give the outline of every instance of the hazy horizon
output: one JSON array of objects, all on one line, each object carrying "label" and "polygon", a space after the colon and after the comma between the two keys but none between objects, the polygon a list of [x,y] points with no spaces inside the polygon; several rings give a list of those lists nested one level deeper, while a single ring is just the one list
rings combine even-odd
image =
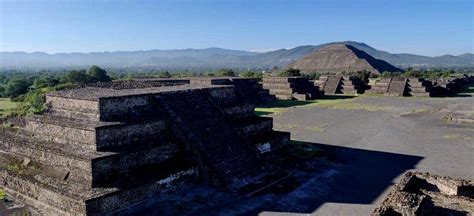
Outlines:
[{"label": "hazy horizon", "polygon": [[316,45],[339,41],[355,41],[365,43],[374,48],[392,53],[407,53],[427,56],[458,55],[474,52],[473,2],[467,1],[371,1],[367,0],[355,1],[225,1],[141,1],[137,2],[117,1],[14,1],[0,0],[0,51],[8,52],[12,51],[58,53],[76,53],[155,50],[219,48],[249,51],[265,51],[291,48],[303,45]]}]

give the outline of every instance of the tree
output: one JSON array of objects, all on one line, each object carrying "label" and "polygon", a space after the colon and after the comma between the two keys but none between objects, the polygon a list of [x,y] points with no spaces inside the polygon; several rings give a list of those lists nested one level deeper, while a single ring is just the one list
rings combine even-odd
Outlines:
[{"label": "tree", "polygon": [[236,73],[231,69],[226,68],[222,68],[218,70],[216,74],[218,76],[236,76]]},{"label": "tree", "polygon": [[106,70],[103,69],[95,65],[94,65],[90,67],[87,74],[92,77],[92,82],[110,82],[111,80],[111,79],[107,74]]},{"label": "tree", "polygon": [[43,76],[35,79],[33,83],[33,87],[36,89],[47,87],[51,87],[55,86],[59,84],[59,80],[53,77],[49,76]]},{"label": "tree", "polygon": [[4,87],[0,85],[0,97],[6,97],[4,96],[5,94],[5,88]]},{"label": "tree", "polygon": [[289,68],[285,70],[280,73],[279,75],[284,77],[297,76],[301,76],[301,73],[299,69]]},{"label": "tree", "polygon": [[28,88],[30,87],[30,84],[26,79],[22,78],[18,78],[16,79],[10,80],[7,84],[5,88],[5,91],[4,96],[8,97],[13,98],[17,97],[28,92]]},{"label": "tree", "polygon": [[310,80],[319,80],[319,79],[321,75],[320,73],[316,72],[310,72],[312,73],[302,75],[304,76]]},{"label": "tree", "polygon": [[165,72],[160,72],[158,75],[159,78],[170,78],[173,76],[167,71],[163,71]]},{"label": "tree", "polygon": [[90,76],[83,70],[78,71],[74,70],[73,70],[66,75],[66,82],[68,82],[78,84],[86,84],[91,82],[91,76]]},{"label": "tree", "polygon": [[8,80],[6,75],[2,74],[0,74],[0,84],[5,84],[7,81]]}]

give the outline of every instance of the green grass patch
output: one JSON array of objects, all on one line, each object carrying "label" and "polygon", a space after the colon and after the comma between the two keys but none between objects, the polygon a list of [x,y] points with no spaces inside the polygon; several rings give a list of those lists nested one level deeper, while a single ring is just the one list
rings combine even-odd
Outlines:
[{"label": "green grass patch", "polygon": [[367,104],[360,103],[356,101],[356,97],[352,96],[345,96],[327,96],[323,98],[314,100],[303,101],[283,100],[278,100],[263,107],[257,107],[255,110],[256,114],[260,116],[265,115],[271,115],[269,114],[279,115],[283,113],[288,111],[288,108],[295,107],[301,107],[306,108],[319,107],[328,109],[351,110],[364,110],[370,112],[388,110],[392,108],[387,106],[382,106]]},{"label": "green grass patch", "polygon": [[11,101],[9,98],[0,98],[0,116],[4,116],[5,114],[11,110],[16,109],[19,103]]},{"label": "green grass patch", "polygon": [[443,135],[444,140],[445,139],[452,140],[471,140],[471,137],[459,134],[447,134]]},{"label": "green grass patch", "polygon": [[356,101],[355,99],[342,99],[326,100],[322,99],[320,100],[316,100],[316,102],[308,106],[315,107],[319,107],[328,109],[347,110],[362,110],[370,112],[389,110],[391,109],[391,107],[385,106],[381,106],[369,104],[365,104],[357,102]]},{"label": "green grass patch", "polygon": [[6,199],[7,197],[7,195],[3,188],[0,188],[0,200],[2,201]]},{"label": "green grass patch", "polygon": [[401,113],[401,115],[407,115],[422,114],[428,113],[432,111],[431,109],[424,108],[421,108],[417,109],[411,109],[411,110],[407,112]]},{"label": "green grass patch", "polygon": [[466,85],[464,92],[467,93],[474,93],[474,85],[468,85],[467,87]]}]

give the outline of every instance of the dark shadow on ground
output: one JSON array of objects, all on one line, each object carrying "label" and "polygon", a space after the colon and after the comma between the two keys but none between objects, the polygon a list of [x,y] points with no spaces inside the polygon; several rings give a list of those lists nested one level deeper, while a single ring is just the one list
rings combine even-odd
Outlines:
[{"label": "dark shadow on ground", "polygon": [[358,96],[350,95],[325,95],[320,99],[349,99],[357,97]]},{"label": "dark shadow on ground", "polygon": [[[333,175],[327,185],[328,189],[327,193],[322,196],[315,193],[313,197],[306,197],[302,199],[292,199],[290,193],[288,198],[283,198],[274,205],[261,209],[264,211],[289,212],[298,213],[312,213],[325,203],[371,204],[388,188],[392,185],[393,180],[408,170],[413,169],[424,157],[368,150],[344,147],[325,144],[311,143],[307,143],[321,149],[322,149],[327,160],[339,165],[334,166],[336,174]],[[311,190],[320,191],[320,189],[312,187],[305,188],[303,184],[304,191],[311,193]]]},{"label": "dark shadow on ground", "polygon": [[[289,192],[281,193],[275,193],[275,189],[270,188],[263,193],[251,197],[229,192],[218,188],[191,183],[181,186],[177,192],[170,194],[157,194],[156,198],[128,209],[124,215],[231,215],[257,215],[263,212],[276,212],[313,213],[326,203],[371,204],[387,189],[391,186],[394,179],[416,166],[424,158],[416,156],[360,149],[323,144],[294,141],[292,145],[296,143],[304,148],[310,146],[311,151],[322,150],[317,154],[304,154],[300,157],[293,157],[281,159],[286,170],[294,169],[291,183],[298,182]],[[332,213],[337,215],[337,211]]]}]

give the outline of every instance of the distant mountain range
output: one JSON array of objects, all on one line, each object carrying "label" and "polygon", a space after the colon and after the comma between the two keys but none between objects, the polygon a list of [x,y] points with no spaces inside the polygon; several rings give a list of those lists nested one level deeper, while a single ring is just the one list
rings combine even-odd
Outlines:
[{"label": "distant mountain range", "polygon": [[290,49],[282,49],[263,53],[217,48],[195,49],[167,50],[129,51],[105,52],[79,53],[65,53],[49,54],[42,52],[27,53],[25,52],[0,52],[0,68],[7,69],[32,68],[54,68],[87,67],[91,65],[97,65],[103,67],[117,67],[121,68],[146,67],[164,69],[219,68],[224,67],[248,69],[261,68],[270,68],[274,66],[283,67],[297,60],[310,53],[314,52],[327,45],[339,43],[350,45],[365,52],[378,59],[381,59],[399,67],[474,67],[474,54],[468,53],[459,56],[447,55],[435,57],[431,57],[409,54],[394,54],[384,51],[378,50],[363,43],[351,41],[346,41],[317,45],[312,45],[300,46]]}]

